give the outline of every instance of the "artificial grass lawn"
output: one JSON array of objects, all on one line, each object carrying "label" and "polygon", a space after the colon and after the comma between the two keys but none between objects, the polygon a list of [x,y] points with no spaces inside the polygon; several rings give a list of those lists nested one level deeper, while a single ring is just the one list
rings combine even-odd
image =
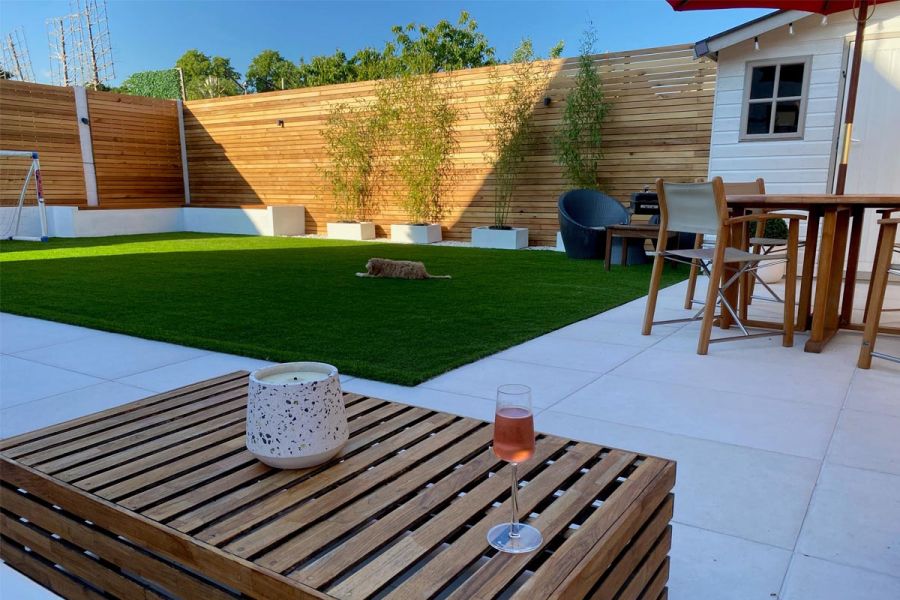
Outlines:
[{"label": "artificial grass lawn", "polygon": [[[345,374],[410,385],[647,294],[650,265],[604,270],[601,261],[576,261],[556,252],[487,250],[466,248],[346,242],[304,238],[273,238],[200,234],[163,234],[85,239],[54,239],[47,243],[3,242],[0,246],[0,310],[18,314],[275,361],[314,360],[334,364]],[[451,274],[452,280],[413,281],[357,278],[370,256],[383,258],[422,260],[432,274]],[[666,269],[665,285],[684,279],[687,271]]]}]

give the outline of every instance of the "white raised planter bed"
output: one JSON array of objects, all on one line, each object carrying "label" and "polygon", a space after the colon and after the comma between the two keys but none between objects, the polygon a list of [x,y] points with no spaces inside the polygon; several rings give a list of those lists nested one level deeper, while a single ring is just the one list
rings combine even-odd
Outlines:
[{"label": "white raised planter bed", "polygon": [[476,247],[502,249],[515,249],[526,248],[528,245],[528,228],[495,229],[486,226],[473,228],[471,233],[472,239],[472,245]]},{"label": "white raised planter bed", "polygon": [[358,241],[376,239],[376,234],[375,225],[371,222],[339,222],[335,223],[327,223],[327,236],[332,239],[351,240]]},{"label": "white raised planter bed", "polygon": [[391,226],[391,241],[398,243],[421,244],[428,244],[442,241],[441,229],[439,224],[416,225],[406,224],[395,224]]},{"label": "white raised planter bed", "polygon": [[[269,236],[292,236],[305,234],[305,210],[303,206],[288,205],[253,208],[187,207],[125,209],[82,209],[76,206],[46,206],[49,233],[50,237],[89,237],[188,231],[206,233],[224,233]],[[13,208],[0,208],[0,220],[9,217]]]}]

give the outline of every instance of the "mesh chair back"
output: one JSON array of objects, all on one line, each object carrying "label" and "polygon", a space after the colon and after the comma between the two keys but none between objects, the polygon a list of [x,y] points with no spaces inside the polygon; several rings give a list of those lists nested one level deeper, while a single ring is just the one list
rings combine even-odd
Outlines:
[{"label": "mesh chair back", "polygon": [[709,235],[715,235],[718,231],[722,220],[719,203],[725,200],[717,198],[714,182],[683,184],[662,182],[664,193],[660,195],[660,203],[666,222],[666,226],[669,231],[673,231]]}]

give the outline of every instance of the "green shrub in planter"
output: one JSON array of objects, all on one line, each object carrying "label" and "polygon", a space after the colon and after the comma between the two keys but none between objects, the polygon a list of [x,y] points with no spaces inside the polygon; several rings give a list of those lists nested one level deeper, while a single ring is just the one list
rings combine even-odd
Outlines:
[{"label": "green shrub in planter", "polygon": [[[765,226],[763,234],[761,237],[771,239],[788,239],[788,227],[784,219],[770,219],[765,221]],[[750,237],[756,237],[757,224],[759,223],[754,221],[749,224]]]}]

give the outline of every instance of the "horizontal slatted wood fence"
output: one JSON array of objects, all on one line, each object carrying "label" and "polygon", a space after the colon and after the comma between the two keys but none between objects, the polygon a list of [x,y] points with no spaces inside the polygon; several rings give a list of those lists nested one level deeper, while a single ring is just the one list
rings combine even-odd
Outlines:
[{"label": "horizontal slatted wood fence", "polygon": [[[326,222],[335,219],[331,200],[320,177],[327,160],[321,134],[330,109],[335,103],[372,100],[376,83],[364,82],[186,102],[185,123],[192,206],[238,206],[276,204],[303,204],[306,209],[308,233],[324,233]],[[611,108],[604,134],[605,159],[599,177],[602,189],[623,201],[661,176],[687,182],[707,174],[716,65],[708,60],[695,60],[690,44],[667,47],[597,55],[595,59]],[[455,181],[447,196],[449,212],[442,223],[446,239],[468,239],[471,227],[492,224],[494,181],[486,155],[490,130],[484,111],[491,67],[447,74],[455,105],[462,111],[457,127],[459,148],[454,157]],[[578,64],[577,58],[551,61],[551,77],[544,95],[551,99],[550,106],[536,105],[537,138],[528,159],[528,170],[516,190],[510,225],[530,227],[531,244],[554,244],[557,229],[556,200],[569,186],[553,152],[552,135],[557,130]],[[380,210],[374,219],[381,235],[387,235],[388,224],[407,222],[397,200],[397,187],[388,183],[378,199]]]},{"label": "horizontal slatted wood fence", "polygon": [[[87,91],[87,102],[100,207],[127,208],[138,206],[180,206],[184,201],[177,105],[174,101],[99,92]],[[0,84],[0,149],[39,151],[46,204],[87,206],[82,150],[79,135],[74,89],[70,88],[3,80]],[[28,164],[24,159],[3,159],[0,163],[0,204],[11,205],[17,200]]]},{"label": "horizontal slatted wood fence", "polygon": [[184,203],[184,189],[182,172],[177,102],[110,93],[88,91],[87,96],[90,115],[94,156],[100,206],[119,206],[127,208],[136,203],[149,203],[179,206]]},{"label": "horizontal slatted wood fence", "polygon": [[[85,186],[73,89],[13,81],[0,80],[0,149],[9,150],[38,151],[40,155],[46,203],[51,204],[72,204],[81,205],[85,203]],[[7,206],[16,203],[30,163],[27,159],[2,158],[0,162],[0,204]]]},{"label": "horizontal slatted wood fence", "polygon": [[[185,130],[193,206],[262,206],[270,204],[303,204],[307,209],[307,232],[323,233],[327,222],[336,218],[320,174],[327,163],[322,132],[330,108],[336,103],[372,100],[377,83],[365,82],[188,102],[185,107]],[[687,181],[706,176],[716,67],[710,60],[694,60],[691,45],[681,45],[599,55],[595,59],[611,108],[604,132],[605,161],[598,176],[603,190],[623,201],[659,176]],[[99,92],[87,92],[100,207],[115,208],[180,205],[184,200],[176,102]],[[40,151],[48,204],[87,204],[73,90],[67,88],[0,80],[0,148]],[[468,239],[470,227],[492,224],[494,180],[486,155],[491,127],[484,115],[491,67],[445,74],[462,117],[457,125],[458,151],[454,156],[455,176],[447,195],[448,212],[442,224],[447,239]],[[558,127],[578,64],[577,59],[550,61],[551,76],[544,95],[552,100],[549,106],[537,103],[534,116],[538,134],[529,156],[527,173],[517,186],[510,224],[530,227],[532,244],[553,244],[556,235],[556,198],[569,186],[553,152],[552,136]],[[377,201],[379,233],[386,236],[388,224],[407,221],[397,199],[397,186],[388,181]],[[0,174],[0,200],[5,205],[15,200],[23,173],[12,172],[5,161]]]}]

